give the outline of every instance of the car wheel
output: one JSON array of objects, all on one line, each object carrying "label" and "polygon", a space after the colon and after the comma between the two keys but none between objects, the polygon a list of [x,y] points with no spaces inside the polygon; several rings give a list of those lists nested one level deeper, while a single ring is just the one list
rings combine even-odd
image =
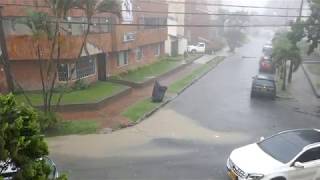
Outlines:
[{"label": "car wheel", "polygon": [[191,53],[194,54],[196,53],[196,50],[192,50]]}]

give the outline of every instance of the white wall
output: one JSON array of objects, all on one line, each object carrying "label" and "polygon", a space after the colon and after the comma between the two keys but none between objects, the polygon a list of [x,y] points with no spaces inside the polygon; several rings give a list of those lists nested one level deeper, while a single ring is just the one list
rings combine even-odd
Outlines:
[{"label": "white wall", "polygon": [[165,54],[166,54],[170,56],[171,56],[172,52],[171,54],[171,40],[170,35],[167,40],[165,42]]},{"label": "white wall", "polygon": [[178,46],[179,46],[178,49],[178,53],[179,55],[183,55],[186,50],[187,52],[187,47],[188,43],[186,38],[181,38],[183,39],[179,39]]}]

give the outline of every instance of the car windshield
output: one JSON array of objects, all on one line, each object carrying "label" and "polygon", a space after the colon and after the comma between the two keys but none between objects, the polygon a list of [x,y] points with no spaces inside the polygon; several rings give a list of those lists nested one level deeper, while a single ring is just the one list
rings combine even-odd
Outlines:
[{"label": "car windshield", "polygon": [[287,163],[291,161],[304,147],[313,142],[314,142],[314,138],[312,137],[319,137],[319,133],[318,133],[314,131],[291,131],[293,132],[288,132],[279,134],[271,137],[258,143],[259,147],[265,152],[271,156],[275,159],[283,163]]},{"label": "car windshield", "polygon": [[257,79],[255,83],[256,85],[265,86],[274,86],[273,82],[269,80],[263,79]]}]

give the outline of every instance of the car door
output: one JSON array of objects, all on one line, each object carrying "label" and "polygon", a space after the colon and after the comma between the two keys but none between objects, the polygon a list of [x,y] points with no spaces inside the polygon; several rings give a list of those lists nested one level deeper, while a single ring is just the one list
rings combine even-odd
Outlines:
[{"label": "car door", "polygon": [[[320,178],[319,174],[320,170],[319,171],[320,165],[320,147],[316,147],[308,150],[301,154],[292,164],[288,173],[289,180],[318,180],[318,178]],[[295,166],[296,161],[300,163],[301,167]]]}]

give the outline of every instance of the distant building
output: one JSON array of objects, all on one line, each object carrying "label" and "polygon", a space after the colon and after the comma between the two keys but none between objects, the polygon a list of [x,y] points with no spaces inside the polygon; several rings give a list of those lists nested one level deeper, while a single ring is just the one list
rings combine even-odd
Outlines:
[{"label": "distant building", "polygon": [[[63,84],[70,78],[72,83],[79,79],[82,79],[89,83],[100,80],[105,81],[110,76],[141,66],[154,62],[160,56],[164,55],[164,43],[168,35],[166,26],[157,26],[157,24],[161,24],[165,25],[167,20],[167,14],[144,13],[133,11],[138,10],[156,9],[163,12],[167,12],[169,7],[165,4],[158,4],[143,2],[139,0],[122,0],[122,6],[123,10],[122,15],[122,19],[108,13],[98,14],[93,18],[93,24],[88,40],[87,45],[90,56],[87,56],[85,52],[81,52],[81,58],[77,59],[80,49],[81,42],[83,41],[85,26],[80,23],[86,21],[82,11],[78,9],[74,9],[68,14],[69,18],[63,22],[64,29],[63,40],[63,47],[61,50],[62,65],[57,68],[58,73],[57,84]],[[35,47],[35,43],[31,36],[31,31],[25,25],[21,24],[19,20],[27,16],[27,10],[37,8],[32,5],[34,1],[16,0],[1,0],[0,4],[3,8],[4,23],[8,52],[14,77],[25,90],[37,90],[41,88],[37,51]],[[49,59],[49,43],[44,38],[40,42],[43,47],[48,47],[41,50],[42,58]],[[5,91],[6,87],[4,79],[3,70],[0,65],[0,91]],[[112,24],[143,24],[139,26],[114,25]],[[47,8],[43,7],[37,9],[41,11],[47,11]],[[40,4],[45,2],[42,0],[35,0]],[[75,73],[70,74],[73,68]]]},{"label": "distant building", "polygon": [[[166,42],[165,43],[165,53],[169,55],[183,55],[187,48],[188,43],[184,33],[186,29],[182,26],[169,26],[168,29],[168,38]],[[179,3],[172,3],[168,2],[168,11],[171,12],[179,12],[177,13],[169,13],[168,15],[168,19],[167,21],[168,25],[184,25],[185,19],[185,13],[184,15],[186,5],[184,4],[186,0],[178,0]]]},{"label": "distant building", "polygon": [[[213,42],[214,40],[217,36],[217,29],[214,27],[209,27],[211,25],[215,25],[217,20],[218,16],[211,15],[207,15],[207,14],[212,13],[218,13],[218,7],[214,6],[209,6],[208,4],[213,1],[203,0],[196,1],[190,0],[186,0],[186,4],[185,11],[188,13],[185,18],[185,24],[188,25],[192,25],[194,26],[189,26],[185,28],[185,36],[187,37],[189,44],[195,44],[198,42]],[[201,27],[197,27],[197,25],[208,25],[208,27]],[[219,1],[215,1],[214,4],[218,4],[221,2]]]}]

